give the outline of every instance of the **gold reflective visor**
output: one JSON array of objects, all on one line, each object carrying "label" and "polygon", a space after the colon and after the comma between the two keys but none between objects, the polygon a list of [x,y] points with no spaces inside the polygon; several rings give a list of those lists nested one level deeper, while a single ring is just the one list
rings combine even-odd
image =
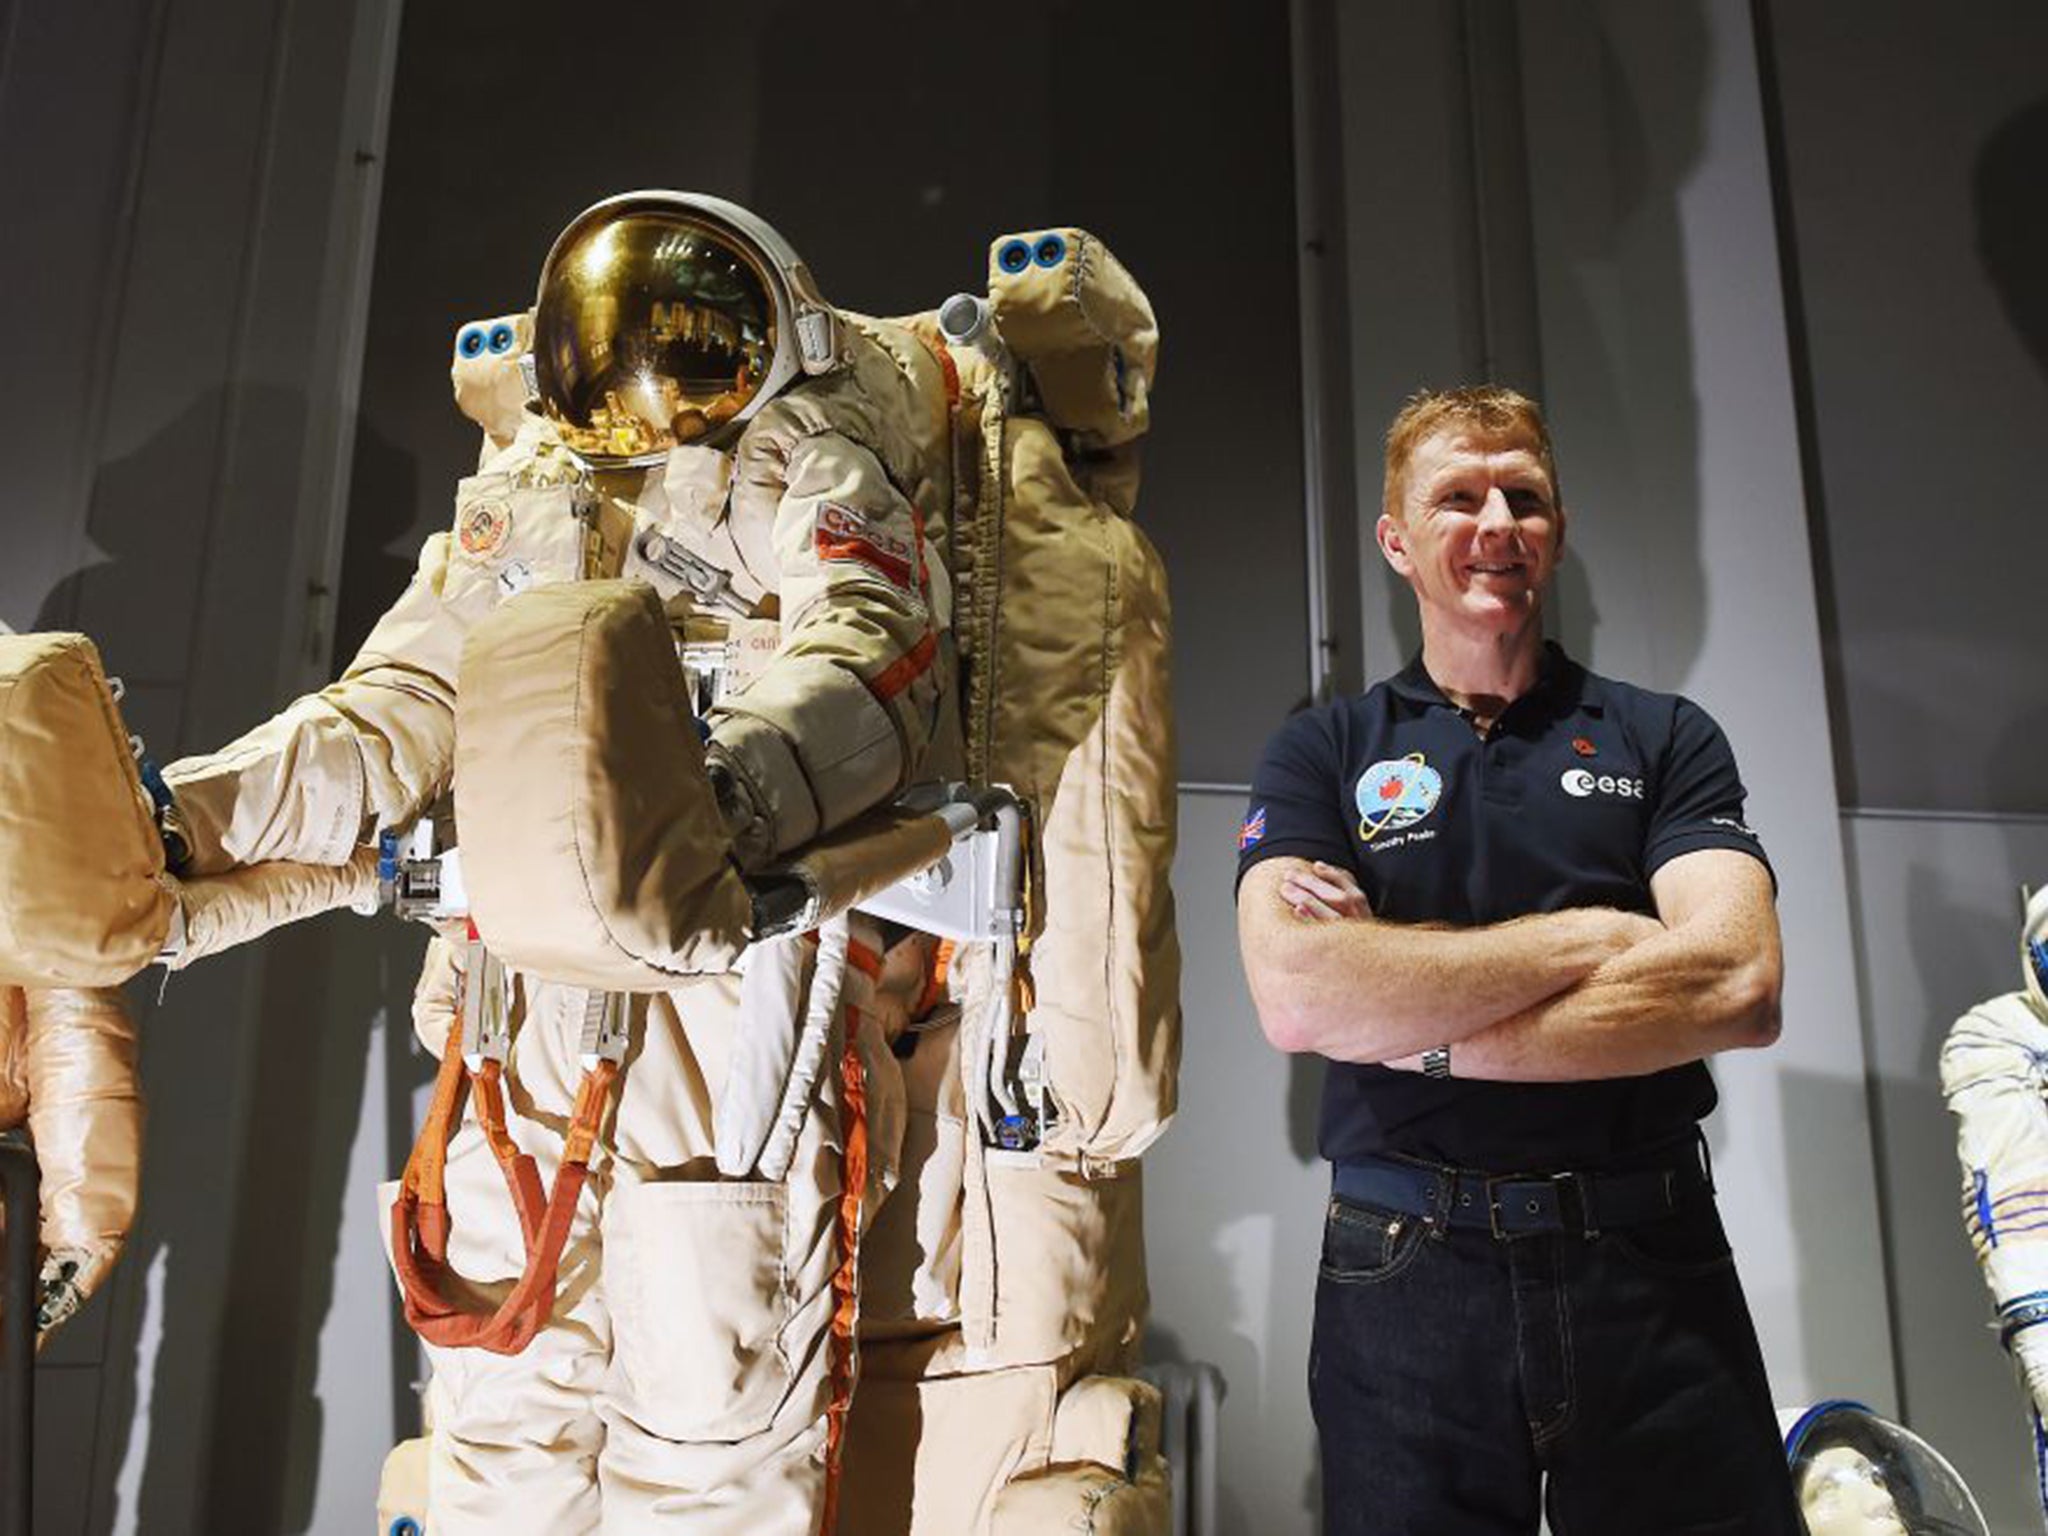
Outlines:
[{"label": "gold reflective visor", "polygon": [[745,410],[769,376],[778,344],[775,290],[759,258],[716,225],[683,212],[644,206],[595,209],[559,240],[544,271],[534,319],[533,353],[540,404],[573,452],[597,462],[649,461],[676,446],[708,437]]}]

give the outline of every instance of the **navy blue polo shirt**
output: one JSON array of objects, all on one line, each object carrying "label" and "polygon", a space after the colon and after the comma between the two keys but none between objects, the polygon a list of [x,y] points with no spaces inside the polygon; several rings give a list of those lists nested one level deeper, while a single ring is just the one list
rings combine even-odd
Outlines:
[{"label": "navy blue polo shirt", "polygon": [[[1239,881],[1253,864],[1276,855],[1318,859],[1353,871],[1376,916],[1392,921],[1477,926],[1574,907],[1604,906],[1655,915],[1649,880],[1662,863],[1698,848],[1734,848],[1764,860],[1763,849],[1743,820],[1744,791],[1725,735],[1696,703],[1593,675],[1551,645],[1535,688],[1509,705],[1484,738],[1432,682],[1420,659],[1363,694],[1294,715],[1270,740],[1257,770],[1239,845]],[[1331,1061],[1324,1087],[1320,1143],[1332,1162],[1389,1151],[1493,1172],[1598,1167],[1688,1132],[1717,1102],[1712,1077],[1697,1061],[1641,1078],[1532,1084],[1433,1079],[1376,1065]]]}]

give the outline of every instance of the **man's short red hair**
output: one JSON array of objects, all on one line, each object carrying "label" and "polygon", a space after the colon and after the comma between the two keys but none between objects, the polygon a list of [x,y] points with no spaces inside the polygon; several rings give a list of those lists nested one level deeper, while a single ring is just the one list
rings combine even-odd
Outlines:
[{"label": "man's short red hair", "polygon": [[1536,455],[1551,483],[1553,502],[1563,504],[1550,436],[1539,404],[1516,391],[1491,384],[1442,390],[1423,389],[1409,398],[1388,429],[1385,441],[1383,511],[1399,517],[1409,462],[1418,445],[1448,428],[1488,443],[1527,448]]}]

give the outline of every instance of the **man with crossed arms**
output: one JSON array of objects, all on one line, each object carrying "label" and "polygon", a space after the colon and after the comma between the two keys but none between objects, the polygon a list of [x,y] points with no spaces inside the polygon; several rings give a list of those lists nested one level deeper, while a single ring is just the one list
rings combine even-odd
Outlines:
[{"label": "man with crossed arms", "polygon": [[1309,1383],[1322,1446],[1325,1533],[1534,1536],[1542,1505],[1556,1536],[1800,1536],[1759,1349],[1716,1210],[1698,1122],[1716,1103],[1707,1055],[1770,1044],[1778,1034],[1781,956],[1770,867],[1741,814],[1744,794],[1725,736],[1698,705],[1591,674],[1542,639],[1541,609],[1566,530],[1549,436],[1538,406],[1510,390],[1479,388],[1417,395],[1389,430],[1379,549],[1417,594],[1424,645],[1410,666],[1364,693],[1294,715],[1266,747],[1240,837],[1239,924],[1245,967],[1264,1032],[1277,1048],[1327,1057],[1320,1140],[1334,1176],[1319,1277]]}]

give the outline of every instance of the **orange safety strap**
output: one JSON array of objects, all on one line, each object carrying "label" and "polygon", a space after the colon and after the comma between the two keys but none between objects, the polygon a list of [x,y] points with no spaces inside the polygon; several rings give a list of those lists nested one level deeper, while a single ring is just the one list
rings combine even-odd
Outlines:
[{"label": "orange safety strap", "polygon": [[943,378],[945,397],[945,414],[949,421],[960,405],[963,390],[958,366],[945,342],[930,321],[912,326],[912,333],[939,365]]},{"label": "orange safety strap", "polygon": [[[619,1068],[607,1059],[587,1071],[579,1087],[561,1161],[552,1189],[543,1198],[534,1159],[518,1150],[506,1127],[498,1061],[488,1059],[477,1074],[468,1074],[462,1055],[463,1021],[458,1007],[437,1076],[435,1093],[391,1210],[391,1245],[408,1323],[424,1341],[445,1347],[477,1347],[497,1354],[519,1354],[552,1313],[560,1259]],[[446,1299],[442,1289],[450,1228],[445,1195],[445,1164],[466,1087],[474,1087],[479,1123],[499,1163],[520,1222],[526,1261],[520,1279],[493,1313],[472,1312]]]},{"label": "orange safety strap", "polygon": [[885,703],[905,689],[931,666],[937,652],[937,640],[935,632],[927,630],[917,644],[869,682],[869,689],[878,701]]},{"label": "orange safety strap", "polygon": [[844,1114],[844,1153],[837,1230],[840,1258],[831,1280],[835,1304],[830,1326],[830,1373],[831,1399],[827,1409],[826,1473],[820,1536],[832,1536],[836,1529],[846,1427],[857,1377],[858,1259],[862,1202],[868,1174],[867,1088],[858,1046],[859,1010],[850,1004],[844,1008],[845,1038],[841,1061]]},{"label": "orange safety strap", "polygon": [[926,985],[912,1010],[912,1019],[925,1018],[945,995],[950,968],[957,946],[955,941],[949,938],[940,940],[933,951]]},{"label": "orange safety strap", "polygon": [[879,982],[884,962],[882,954],[858,938],[849,938],[847,949],[847,961],[852,967],[868,977],[870,981]]}]

